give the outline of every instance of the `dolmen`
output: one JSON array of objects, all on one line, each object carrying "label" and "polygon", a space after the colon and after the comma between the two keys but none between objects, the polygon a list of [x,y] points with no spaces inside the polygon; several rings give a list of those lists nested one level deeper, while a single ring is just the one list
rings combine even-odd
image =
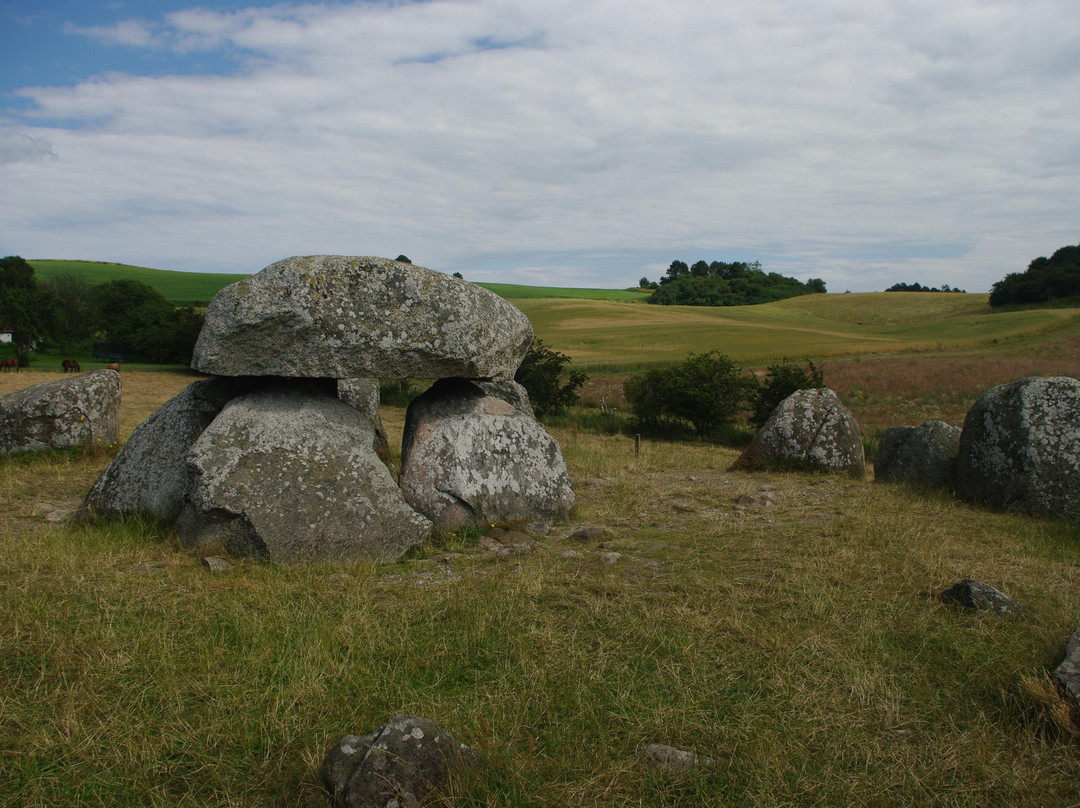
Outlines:
[{"label": "dolmen", "polygon": [[82,447],[110,448],[119,438],[120,374],[111,370],[98,370],[32,386],[17,392],[0,397],[0,453],[14,453]]},{"label": "dolmen", "polygon": [[[534,336],[528,318],[505,300],[466,281],[410,264],[375,257],[311,256],[285,259],[223,290],[210,302],[191,366],[209,375],[172,398],[138,428],[86,496],[77,519],[142,514],[174,526],[182,545],[205,552],[265,558],[281,562],[370,560],[393,561],[424,541],[435,528],[445,531],[500,522],[565,521],[576,501],[559,447],[534,418],[526,391],[512,379]],[[389,452],[378,409],[378,380],[395,378],[436,379],[434,387],[410,407],[398,481],[383,461]]]}]

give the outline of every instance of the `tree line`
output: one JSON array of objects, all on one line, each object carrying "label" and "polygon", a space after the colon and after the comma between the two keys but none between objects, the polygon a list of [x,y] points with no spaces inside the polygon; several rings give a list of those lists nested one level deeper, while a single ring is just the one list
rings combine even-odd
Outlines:
[{"label": "tree line", "polygon": [[664,305],[730,306],[758,304],[811,293],[825,293],[825,282],[817,277],[805,282],[773,272],[765,272],[759,262],[729,262],[700,260],[691,265],[676,259],[657,283],[643,277],[638,284],[640,288],[654,290],[646,302]]},{"label": "tree line", "polygon": [[934,292],[957,293],[966,293],[966,290],[951,287],[948,283],[944,284],[940,287],[923,286],[918,282],[911,284],[901,282],[892,285],[884,291],[889,292]]},{"label": "tree line", "polygon": [[122,345],[128,356],[161,363],[188,363],[204,319],[204,312],[194,307],[177,307],[170,303],[153,287],[136,280],[115,280],[93,286],[81,275],[61,274],[44,281],[38,279],[31,264],[17,255],[0,259],[0,327],[10,331],[17,358],[23,366],[29,364],[34,346],[55,345],[63,355],[91,339]]},{"label": "tree line", "polygon": [[1063,247],[1054,252],[1050,258],[1039,257],[1031,261],[1025,272],[1008,274],[992,286],[989,302],[990,306],[997,307],[1009,304],[1031,304],[1048,303],[1073,297],[1080,296],[1080,245]]}]

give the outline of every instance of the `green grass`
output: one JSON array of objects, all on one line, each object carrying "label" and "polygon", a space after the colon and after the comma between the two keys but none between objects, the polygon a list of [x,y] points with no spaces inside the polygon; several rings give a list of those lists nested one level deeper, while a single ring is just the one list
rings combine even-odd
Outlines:
[{"label": "green grass", "polygon": [[726,308],[649,306],[610,301],[535,299],[513,301],[530,319],[538,336],[548,345],[571,356],[577,368],[592,371],[624,371],[683,360],[688,353],[717,349],[742,363],[760,365],[786,358],[814,357],[818,358],[950,349],[984,350],[996,344],[1080,332],[1080,309],[1044,309],[1003,313],[991,312],[983,295],[911,293],[869,293],[844,295],[809,295],[761,305]]},{"label": "green grass", "polygon": [[92,286],[114,280],[127,279],[140,281],[154,287],[169,301],[177,305],[207,304],[219,290],[242,279],[244,275],[224,273],[204,273],[171,271],[113,263],[66,260],[31,260],[31,264],[40,279],[46,280],[58,274],[82,275]]},{"label": "green grass", "polygon": [[500,283],[478,282],[474,284],[489,290],[508,300],[535,299],[543,298],[554,299],[612,300],[621,301],[643,302],[650,294],[650,290],[630,289],[615,289],[545,287]]},{"label": "green grass", "polygon": [[[71,454],[1,460],[5,551],[0,563],[0,804],[27,806],[326,806],[316,768],[341,734],[370,731],[400,711],[429,716],[482,753],[490,763],[479,783],[461,785],[445,806],[1075,805],[1080,750],[1060,725],[1060,704],[1044,682],[1075,624],[1080,588],[1080,545],[1073,530],[1052,522],[984,511],[897,487],[822,475],[727,474],[734,452],[696,445],[646,442],[635,456],[630,439],[556,430],[581,499],[574,521],[609,525],[611,548],[624,555],[614,566],[599,562],[597,551],[553,532],[529,555],[500,560],[471,547],[428,551],[395,566],[295,567],[239,562],[225,575],[211,575],[166,532],[138,521],[78,529],[52,526],[34,515],[41,501],[79,494],[107,458]],[[1029,607],[1016,618],[954,613],[934,596],[964,575],[991,582]],[[668,743],[715,757],[717,768],[688,778],[667,777],[642,765],[636,751],[648,742]],[[736,515],[734,500],[769,485],[777,506]]]}]

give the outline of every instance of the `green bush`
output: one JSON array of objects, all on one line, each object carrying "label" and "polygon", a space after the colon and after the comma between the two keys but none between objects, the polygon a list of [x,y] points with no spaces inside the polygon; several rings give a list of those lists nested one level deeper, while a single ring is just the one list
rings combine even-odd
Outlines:
[{"label": "green bush", "polygon": [[539,416],[562,411],[578,401],[578,389],[589,378],[586,374],[576,371],[567,371],[564,382],[564,367],[572,361],[569,356],[544,346],[541,339],[535,338],[515,375],[515,380],[527,390],[534,412]]},{"label": "green bush", "polygon": [[757,428],[761,428],[768,419],[777,405],[797,390],[819,388],[824,386],[822,369],[815,366],[811,361],[807,368],[791,363],[778,363],[769,366],[764,384],[758,386],[753,395],[754,408],[749,421]]},{"label": "green bush", "polygon": [[691,354],[681,363],[669,368],[654,369],[632,376],[625,385],[625,396],[644,431],[668,430],[679,422],[688,422],[699,437],[705,437],[721,426],[730,422],[744,406],[755,383],[752,378],[743,376],[739,367],[732,359],[715,350],[702,354]]}]

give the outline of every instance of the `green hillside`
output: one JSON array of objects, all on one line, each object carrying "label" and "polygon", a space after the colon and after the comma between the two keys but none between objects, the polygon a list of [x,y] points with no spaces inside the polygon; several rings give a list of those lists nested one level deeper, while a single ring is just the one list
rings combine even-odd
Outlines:
[{"label": "green hillside", "polygon": [[203,273],[171,271],[113,263],[71,260],[30,260],[39,279],[46,280],[58,274],[82,275],[92,286],[118,279],[128,279],[141,281],[155,288],[168,300],[177,305],[191,305],[209,302],[220,289],[242,279],[244,275],[225,273]]}]

